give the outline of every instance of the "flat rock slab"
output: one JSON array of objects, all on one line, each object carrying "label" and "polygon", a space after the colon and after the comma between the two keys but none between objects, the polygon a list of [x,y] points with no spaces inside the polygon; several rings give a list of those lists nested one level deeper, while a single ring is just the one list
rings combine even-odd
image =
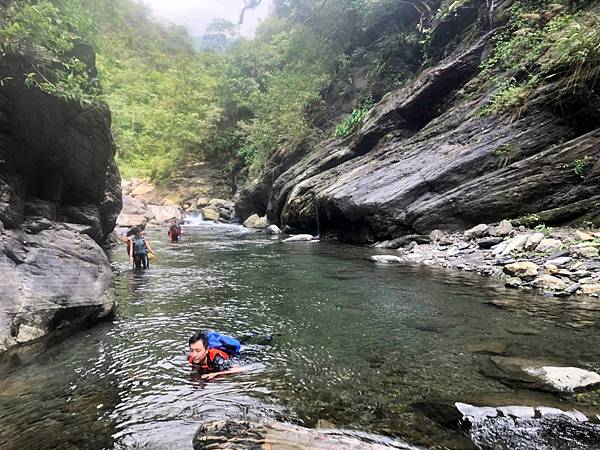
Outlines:
[{"label": "flat rock slab", "polygon": [[531,360],[520,358],[498,357],[491,357],[488,364],[482,367],[483,373],[487,376],[498,379],[507,385],[560,393],[569,393],[591,389],[600,386],[600,374],[575,367],[560,366],[547,361]]},{"label": "flat rock slab", "polygon": [[194,450],[214,449],[259,449],[300,450],[310,449],[321,450],[337,449],[352,450],[417,449],[405,442],[367,433],[338,429],[314,430],[272,420],[267,420],[256,422],[244,420],[225,420],[202,424],[194,436],[193,445]]},{"label": "flat rock slab", "polygon": [[319,240],[313,236],[309,234],[298,234],[282,240],[282,242],[286,243],[293,242],[314,242]]}]

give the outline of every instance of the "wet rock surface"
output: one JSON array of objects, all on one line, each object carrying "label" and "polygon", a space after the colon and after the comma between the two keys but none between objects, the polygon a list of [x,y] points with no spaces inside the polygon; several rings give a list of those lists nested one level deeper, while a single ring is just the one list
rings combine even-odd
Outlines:
[{"label": "wet rock surface", "polygon": [[226,449],[275,448],[283,450],[324,449],[330,449],[337,448],[362,450],[405,449],[416,449],[404,442],[372,434],[350,430],[328,429],[314,430],[272,420],[265,420],[256,422],[244,420],[228,420],[224,421],[209,422],[200,426],[193,439],[193,450],[214,449]]},{"label": "wet rock surface", "polygon": [[111,118],[106,105],[82,106],[79,102],[62,100],[33,88],[26,88],[19,64],[8,57],[0,61],[0,68],[7,77],[0,95],[0,115],[10,121],[0,131],[0,274],[0,352],[14,345],[30,342],[54,331],[93,322],[111,314],[115,305],[112,273],[107,258],[99,246],[107,241],[122,207],[119,171],[114,161],[115,146],[110,132]]}]

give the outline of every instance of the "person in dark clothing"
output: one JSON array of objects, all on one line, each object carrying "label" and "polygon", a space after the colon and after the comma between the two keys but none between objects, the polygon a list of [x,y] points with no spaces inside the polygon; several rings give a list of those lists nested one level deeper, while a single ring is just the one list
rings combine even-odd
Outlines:
[{"label": "person in dark clothing", "polygon": [[188,357],[188,361],[194,370],[206,372],[201,378],[205,380],[209,380],[218,376],[243,372],[243,368],[235,365],[228,354],[224,351],[216,348],[209,348],[206,332],[202,331],[197,331],[189,338],[189,348],[190,352]]},{"label": "person in dark clothing", "polygon": [[136,269],[141,269],[142,267],[145,269],[149,267],[148,254],[149,253],[155,254],[147,241],[142,235],[138,229],[135,229],[134,234],[129,243],[129,252],[130,260]]}]

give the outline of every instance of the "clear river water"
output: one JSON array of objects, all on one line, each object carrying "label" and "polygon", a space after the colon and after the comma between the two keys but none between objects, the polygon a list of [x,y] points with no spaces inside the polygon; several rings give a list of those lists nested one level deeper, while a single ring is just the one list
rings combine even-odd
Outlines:
[{"label": "clear river water", "polygon": [[[166,229],[150,229],[146,235],[159,256],[146,271],[132,272],[123,248],[116,248],[110,258],[117,275],[118,310],[114,319],[64,337],[41,341],[0,357],[0,449],[95,449],[110,448],[189,449],[199,423],[222,418],[272,418],[309,427],[334,427],[354,429],[396,437],[423,448],[476,448],[472,439],[438,421],[420,405],[480,399],[534,399],[551,404],[563,401],[551,395],[516,391],[480,372],[492,352],[522,358],[545,358],[600,372],[600,310],[592,301],[558,299],[505,289],[499,282],[474,275],[427,267],[375,265],[367,259],[375,250],[330,242],[283,244],[271,237],[235,226],[199,223],[185,227],[181,243],[167,244]],[[187,340],[194,329],[213,329],[235,336],[251,333],[274,336],[271,341],[258,339],[244,346],[239,362],[248,369],[245,373],[204,383],[191,373],[186,360]],[[597,405],[599,396],[585,394],[568,399],[589,409]],[[541,442],[513,448],[545,448]]]}]

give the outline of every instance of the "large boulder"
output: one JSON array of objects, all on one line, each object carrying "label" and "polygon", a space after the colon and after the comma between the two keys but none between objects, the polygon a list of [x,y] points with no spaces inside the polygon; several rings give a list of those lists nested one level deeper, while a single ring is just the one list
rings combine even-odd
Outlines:
[{"label": "large boulder", "polygon": [[179,207],[175,206],[166,206],[152,205],[148,205],[148,210],[150,215],[154,216],[154,221],[159,224],[163,224],[168,222],[173,219],[176,219],[177,221],[181,221],[183,216]]},{"label": "large boulder", "polygon": [[112,271],[106,255],[90,237],[77,231],[77,226],[66,227],[55,223],[52,227],[35,234],[26,234],[21,231],[8,230],[0,236],[0,271],[2,275],[0,286],[0,352],[12,346],[29,342],[57,330],[93,322],[111,315],[115,307],[115,297]]},{"label": "large boulder", "polygon": [[[4,78],[0,98],[0,279],[0,351],[41,337],[50,332],[93,322],[111,314],[115,306],[113,275],[107,259],[99,245],[105,243],[113,228],[121,207],[120,175],[114,160],[115,145],[111,135],[111,117],[107,106],[103,104],[84,105],[79,102],[61,99],[35,88],[26,87],[21,64],[8,55],[0,59],[0,70]],[[93,53],[86,54],[82,46],[77,46],[84,60],[93,63]],[[95,73],[95,67],[88,67],[90,74]]]}]

